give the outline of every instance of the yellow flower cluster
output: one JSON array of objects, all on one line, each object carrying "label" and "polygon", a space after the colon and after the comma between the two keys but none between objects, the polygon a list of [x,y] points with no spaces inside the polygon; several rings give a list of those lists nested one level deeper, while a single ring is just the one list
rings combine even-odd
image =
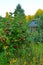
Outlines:
[{"label": "yellow flower cluster", "polygon": [[16,63],[17,61],[17,57],[15,60],[14,58],[10,60],[10,65],[13,63]]},{"label": "yellow flower cluster", "polygon": [[43,63],[43,58],[40,58],[40,63]]},{"label": "yellow flower cluster", "polygon": [[23,65],[26,65],[27,63],[25,60]]},{"label": "yellow flower cluster", "polygon": [[4,49],[7,49],[8,47],[9,46],[4,46]]}]

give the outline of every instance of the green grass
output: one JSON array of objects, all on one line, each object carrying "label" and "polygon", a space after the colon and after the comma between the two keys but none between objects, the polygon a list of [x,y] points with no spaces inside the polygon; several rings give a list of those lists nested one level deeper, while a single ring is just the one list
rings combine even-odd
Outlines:
[{"label": "green grass", "polygon": [[10,54],[8,59],[8,56],[5,54],[7,54],[7,50],[6,50],[2,53],[0,53],[0,65],[43,65],[43,43],[37,43],[39,44],[32,43],[31,42],[29,46],[23,45],[22,45],[20,49],[17,50],[17,53],[15,57],[14,55],[16,54],[13,54],[10,50],[9,52]]},{"label": "green grass", "polygon": [[15,61],[17,62],[13,65],[43,65],[43,43],[35,44],[36,43],[31,43],[30,46],[26,47],[28,46],[23,46],[25,47],[21,49],[22,51],[22,57],[18,56],[20,57],[16,59],[19,61]]}]

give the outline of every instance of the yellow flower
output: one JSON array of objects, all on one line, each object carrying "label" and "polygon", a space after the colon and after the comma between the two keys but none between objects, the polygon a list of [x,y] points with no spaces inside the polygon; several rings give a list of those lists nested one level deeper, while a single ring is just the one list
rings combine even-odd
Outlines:
[{"label": "yellow flower", "polygon": [[40,62],[42,63],[43,62],[43,58],[40,58]]},{"label": "yellow flower", "polygon": [[7,49],[8,47],[9,46],[4,46],[4,49]]},{"label": "yellow flower", "polygon": [[15,60],[13,57],[13,62],[17,62],[17,57]]},{"label": "yellow flower", "polygon": [[17,57],[15,60],[14,58],[10,60],[10,64],[17,62]]},{"label": "yellow flower", "polygon": [[25,60],[23,65],[26,65],[27,63]]}]

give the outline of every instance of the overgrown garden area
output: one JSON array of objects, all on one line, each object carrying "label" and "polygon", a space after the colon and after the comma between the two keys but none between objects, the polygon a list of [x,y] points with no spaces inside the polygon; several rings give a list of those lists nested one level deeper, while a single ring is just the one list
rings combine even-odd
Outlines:
[{"label": "overgrown garden area", "polygon": [[[25,11],[21,8],[20,4],[18,4],[14,12],[13,13],[11,12],[7,13],[9,12],[6,12],[6,17],[1,17],[0,15],[0,65],[43,65],[43,11],[41,10],[40,10],[37,12],[36,13],[34,16],[29,16],[27,17],[24,12]],[[30,31],[29,27],[30,29],[30,27],[29,26],[31,21],[32,23],[32,20],[36,20],[37,18],[38,22],[36,25],[37,25],[37,29],[36,31],[35,28],[36,30],[35,26],[34,28],[31,28],[32,30],[35,29],[33,30],[35,31]]]}]

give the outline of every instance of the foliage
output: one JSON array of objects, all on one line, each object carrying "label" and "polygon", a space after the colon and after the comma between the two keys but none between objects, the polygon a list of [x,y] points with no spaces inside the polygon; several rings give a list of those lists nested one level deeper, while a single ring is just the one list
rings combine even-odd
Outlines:
[{"label": "foliage", "polygon": [[[29,65],[27,64],[31,65],[35,65],[40,64],[38,65],[42,64],[43,65],[43,16],[41,13],[39,17],[39,19],[37,16],[34,18],[34,16],[29,16],[29,20],[28,17],[27,18],[28,20],[26,20],[25,16],[26,17],[24,13],[24,11],[21,7],[19,3],[18,6],[16,8],[14,13],[10,12],[9,15],[7,11],[6,13],[6,17],[1,17],[0,15],[0,65]],[[28,25],[30,22],[31,21],[34,19],[35,19],[36,17],[39,21],[38,22],[38,30],[36,31],[31,32],[28,26]],[[25,21],[29,21],[29,23],[27,22]]]},{"label": "foliage", "polygon": [[18,4],[15,10],[14,15],[14,21],[17,22],[23,22],[21,23],[25,22],[25,17],[24,10],[22,9],[20,4]]},{"label": "foliage", "polygon": [[34,19],[34,16],[33,15],[29,15],[27,16],[26,17],[26,22],[29,22]]},{"label": "foliage", "polygon": [[35,18],[39,18],[41,14],[42,15],[43,14],[43,10],[42,9],[38,9],[34,16]]}]

